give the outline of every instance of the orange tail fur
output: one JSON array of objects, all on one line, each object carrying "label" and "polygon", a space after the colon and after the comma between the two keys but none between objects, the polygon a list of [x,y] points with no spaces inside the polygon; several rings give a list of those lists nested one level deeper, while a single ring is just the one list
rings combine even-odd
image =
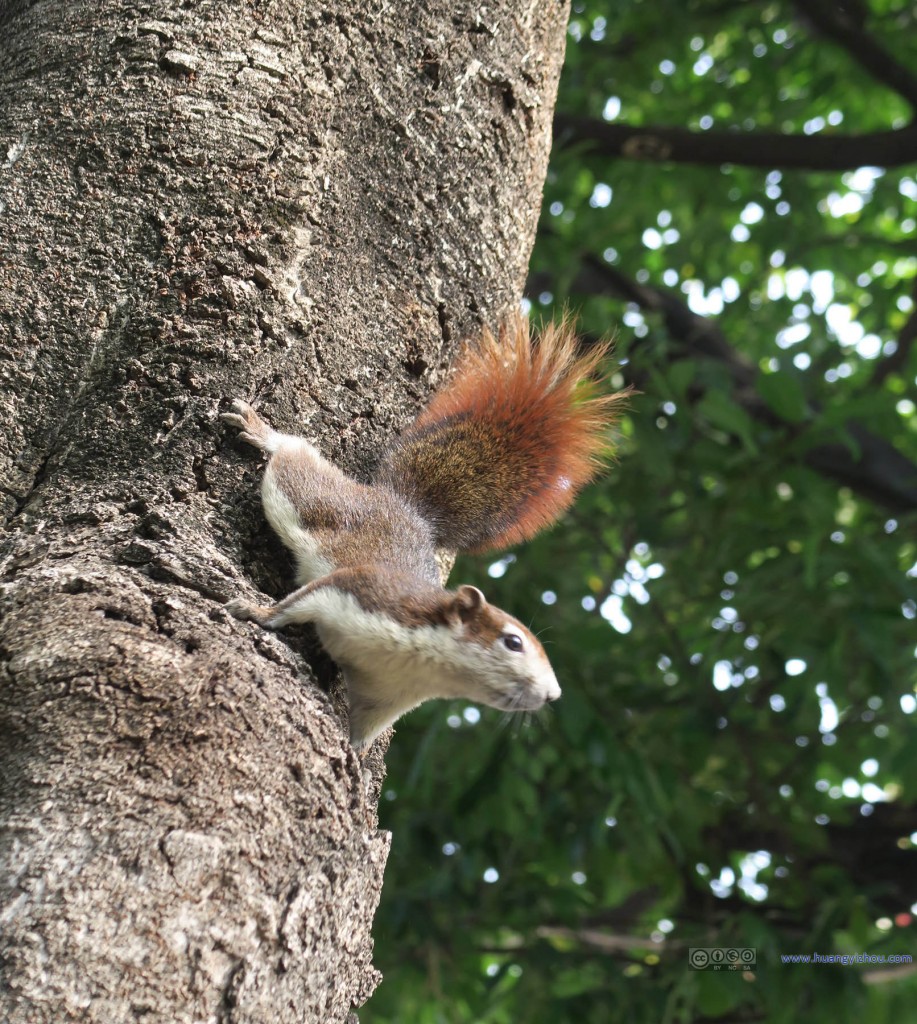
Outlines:
[{"label": "orange tail fur", "polygon": [[376,479],[407,497],[434,527],[438,546],[465,551],[498,550],[529,538],[557,520],[600,467],[602,456],[610,451],[608,428],[618,419],[626,393],[602,394],[592,378],[609,345],[597,345],[581,357],[571,321],[548,325],[533,347],[527,318],[518,313],[495,337],[489,330],[460,356],[451,380],[386,455]]}]

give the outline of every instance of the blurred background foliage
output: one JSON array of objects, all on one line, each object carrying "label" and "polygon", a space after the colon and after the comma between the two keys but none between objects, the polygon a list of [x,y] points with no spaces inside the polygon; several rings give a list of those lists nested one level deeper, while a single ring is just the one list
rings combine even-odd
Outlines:
[{"label": "blurred background foliage", "polygon": [[[915,953],[917,882],[915,615],[917,468],[917,287],[917,12],[908,0],[782,3],[711,0],[575,0],[555,127],[555,148],[529,285],[532,315],[551,318],[572,307],[586,336],[616,335],[617,383],[639,387],[621,431],[618,462],[557,530],[500,561],[462,562],[454,573],[541,630],[565,691],[562,701],[529,723],[504,722],[498,713],[465,705],[429,704],[398,724],[380,816],[395,838],[376,927],[376,959],[386,979],[360,1016],[368,1024],[599,1022],[892,1021],[914,1019],[916,967],[791,965],[781,953]],[[758,962],[747,972],[691,971],[689,948],[754,947]]]}]

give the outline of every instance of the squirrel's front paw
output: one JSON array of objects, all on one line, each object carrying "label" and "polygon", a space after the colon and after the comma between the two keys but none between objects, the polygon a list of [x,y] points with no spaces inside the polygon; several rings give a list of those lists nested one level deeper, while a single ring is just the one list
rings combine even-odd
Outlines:
[{"label": "squirrel's front paw", "polygon": [[224,605],[224,610],[230,615],[239,620],[252,620],[257,621],[257,607],[242,599],[233,599]]},{"label": "squirrel's front paw", "polygon": [[257,606],[242,599],[235,599],[224,605],[224,610],[234,618],[245,621],[252,621],[266,629],[272,629],[276,626],[271,622],[274,617],[275,609],[271,607]]}]

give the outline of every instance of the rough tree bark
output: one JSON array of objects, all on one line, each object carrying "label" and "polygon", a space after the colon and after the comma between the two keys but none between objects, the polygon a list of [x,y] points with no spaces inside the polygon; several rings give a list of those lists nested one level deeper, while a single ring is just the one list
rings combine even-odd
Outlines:
[{"label": "rough tree bark", "polygon": [[281,593],[291,584],[287,558],[265,532],[256,494],[259,466],[218,424],[217,413],[234,394],[254,400],[279,427],[302,429],[351,472],[365,472],[382,444],[436,384],[457,342],[483,320],[492,321],[520,295],[540,201],[567,10],[559,0],[294,3],[290,0],[190,4],[164,0],[14,0],[0,4],[0,505],[5,524],[0,571],[0,856],[0,1019],[16,1024],[70,1021],[341,1021],[377,985],[369,937],[389,841],[375,819],[382,745],[363,767],[347,744],[338,708],[308,679],[309,637],[274,637],[226,618],[220,603],[236,594]]}]

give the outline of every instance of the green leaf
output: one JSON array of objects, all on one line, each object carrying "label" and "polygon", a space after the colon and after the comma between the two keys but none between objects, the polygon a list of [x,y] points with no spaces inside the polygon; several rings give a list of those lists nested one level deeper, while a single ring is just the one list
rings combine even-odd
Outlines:
[{"label": "green leaf", "polygon": [[712,1018],[722,1017],[742,1003],[743,990],[747,985],[743,979],[742,972],[709,969],[699,972],[697,992],[697,1009],[703,1014]]},{"label": "green leaf", "polygon": [[777,372],[759,374],[755,388],[771,409],[781,418],[792,423],[802,423],[808,416],[808,403],[798,376],[778,370]]},{"label": "green leaf", "polygon": [[747,413],[728,396],[720,391],[708,391],[698,405],[699,413],[712,425],[739,438],[747,449],[755,455],[759,451],[755,438],[755,427]]}]

